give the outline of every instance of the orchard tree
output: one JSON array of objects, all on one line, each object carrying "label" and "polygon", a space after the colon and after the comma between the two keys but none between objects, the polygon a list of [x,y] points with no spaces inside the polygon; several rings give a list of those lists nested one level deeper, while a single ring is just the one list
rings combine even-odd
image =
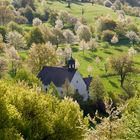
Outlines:
[{"label": "orchard tree", "polygon": [[80,63],[77,58],[75,61],[75,66],[78,70],[80,66]]},{"label": "orchard tree", "polygon": [[90,87],[90,99],[95,103],[97,103],[99,101],[103,101],[105,96],[105,92],[106,94],[105,89],[103,83],[102,83],[100,78],[99,77],[95,77],[92,81]]},{"label": "orchard tree", "polygon": [[58,19],[60,19],[63,23],[63,24],[67,23],[69,19],[69,13],[66,11],[62,10],[59,12]]},{"label": "orchard tree", "polygon": [[70,28],[74,29],[75,25],[77,22],[78,21],[77,17],[72,16],[74,15],[69,14],[69,17],[68,22],[69,28]]},{"label": "orchard tree", "polygon": [[33,26],[37,26],[42,25],[42,21],[38,18],[34,18],[33,21]]},{"label": "orchard tree", "polygon": [[56,20],[55,24],[55,28],[57,28],[62,29],[64,25],[63,26],[63,22],[59,19],[57,20]]},{"label": "orchard tree", "polygon": [[117,36],[115,34],[111,40],[111,43],[115,44],[119,42],[119,40]]},{"label": "orchard tree", "polygon": [[27,37],[27,44],[29,48],[33,43],[37,44],[44,43],[44,40],[43,35],[40,29],[41,28],[35,27],[29,32],[29,33]]},{"label": "orchard tree", "polygon": [[[95,124],[95,128],[89,130],[87,134],[88,134],[88,140],[93,140],[93,136],[96,140],[107,140],[122,139],[120,138],[120,134],[123,130],[124,132],[122,125],[123,127],[123,124],[121,118],[119,118],[119,116],[122,112],[124,108],[120,107],[113,107],[113,102],[112,100],[110,101],[105,102],[105,106],[106,112],[108,115],[107,117],[102,117],[104,118],[100,117],[100,116],[98,112],[96,112],[94,118],[90,118],[90,121]],[[102,123],[98,123],[97,120],[98,118],[101,122]]]},{"label": "orchard tree", "polygon": [[28,23],[31,24],[32,24],[32,22],[34,18],[34,13],[33,9],[29,6],[27,5],[23,12],[22,14],[21,12],[22,15],[28,19]]},{"label": "orchard tree", "polygon": [[14,47],[9,47],[11,48],[6,48],[5,51],[6,54],[5,55],[8,62],[10,63],[11,67],[11,74],[12,76],[16,76],[16,73],[18,69],[19,69],[21,64],[20,59],[20,57],[17,51]]},{"label": "orchard tree", "polygon": [[51,43],[47,43],[45,44],[33,44],[31,48],[30,48],[28,61],[29,63],[29,65],[33,73],[38,73],[43,67],[44,66],[49,65],[47,66],[52,66],[53,64],[53,66],[57,64],[57,57],[56,53],[55,48]]},{"label": "orchard tree", "polygon": [[27,5],[32,7],[34,10],[35,6],[34,8],[34,2],[36,1],[32,0],[13,0],[12,3],[14,6],[14,7],[19,8],[24,7],[24,9]]},{"label": "orchard tree", "polygon": [[137,51],[132,47],[128,49],[128,56],[132,57],[137,54]]},{"label": "orchard tree", "polygon": [[120,76],[120,79],[121,87],[123,87],[124,82],[129,73],[133,73],[135,70],[133,66],[134,65],[133,61],[131,57],[127,55],[122,55],[118,57],[112,57],[110,60],[110,65],[113,70]]},{"label": "orchard tree", "polygon": [[101,60],[99,56],[98,55],[95,59],[95,61],[98,65],[101,61]]},{"label": "orchard tree", "polygon": [[40,86],[41,84],[41,83],[37,77],[36,78],[36,74],[35,76],[28,68],[21,68],[18,70],[17,71],[15,78],[16,81],[24,82],[29,86],[31,87],[36,86]]},{"label": "orchard tree", "polygon": [[6,37],[7,43],[9,43],[9,45],[15,47],[15,49],[20,50],[21,49],[25,49],[27,45],[26,44],[25,38],[19,33],[15,31],[11,32],[9,32]]},{"label": "orchard tree", "polygon": [[129,31],[128,33],[127,31],[126,37],[129,38],[130,42],[131,44],[132,42],[133,47],[136,41],[137,43],[138,39],[138,35],[133,31]]},{"label": "orchard tree", "polygon": [[80,42],[80,46],[79,50],[83,51],[83,54],[84,56],[85,50],[88,50],[88,46],[86,42],[83,40]]},{"label": "orchard tree", "polygon": [[65,58],[66,60],[70,58],[72,55],[72,50],[70,46],[68,45],[64,50]]},{"label": "orchard tree", "polygon": [[12,21],[8,23],[7,26],[7,30],[10,32],[15,31],[22,34],[23,32],[23,28],[17,23],[13,21]]},{"label": "orchard tree", "polygon": [[65,59],[65,52],[61,49],[63,48],[58,47],[56,51],[56,53],[59,59],[58,60],[60,65],[65,65],[64,61]]},{"label": "orchard tree", "polygon": [[0,79],[7,68],[7,63],[5,59],[1,57],[0,58]]},{"label": "orchard tree", "polygon": [[104,6],[109,7],[113,6],[112,5],[112,2],[110,0],[106,0],[104,3]]},{"label": "orchard tree", "polygon": [[67,30],[64,31],[63,34],[67,43],[67,44],[71,44],[74,43],[75,39],[75,37],[72,31],[67,29]]},{"label": "orchard tree", "polygon": [[77,32],[78,28],[83,24],[79,21],[77,21],[74,27],[75,32]]},{"label": "orchard tree", "polygon": [[92,7],[95,1],[94,0],[90,0],[90,1],[92,5]]},{"label": "orchard tree", "polygon": [[3,42],[3,37],[0,33],[0,53],[3,53],[5,48],[5,44]]},{"label": "orchard tree", "polygon": [[71,8],[71,4],[72,0],[67,0],[68,6],[68,8]]},{"label": "orchard tree", "polygon": [[13,11],[10,9],[10,7],[4,4],[1,4],[0,2],[0,25],[4,25],[11,21],[14,17]]},{"label": "orchard tree", "polygon": [[64,43],[65,42],[65,38],[63,34],[63,31],[61,29],[57,28],[53,28],[52,31],[53,35],[52,40],[51,42],[55,45],[57,45],[57,47],[58,47],[60,43]]},{"label": "orchard tree", "polygon": [[97,21],[97,23],[96,27],[97,25],[96,30],[100,33],[101,33],[106,30],[112,30],[116,29],[117,25],[116,21],[115,21],[109,16],[104,16],[100,17]]},{"label": "orchard tree", "polygon": [[68,79],[66,79],[64,85],[62,87],[63,97],[73,97],[74,93],[75,93],[74,89],[70,83]]},{"label": "orchard tree", "polygon": [[96,40],[94,39],[90,39],[90,41],[88,43],[89,49],[93,50],[91,51],[96,51],[98,46],[98,44]]},{"label": "orchard tree", "polygon": [[93,66],[89,65],[88,64],[87,71],[91,74],[93,70]]},{"label": "orchard tree", "polygon": [[55,26],[55,23],[57,19],[58,15],[57,11],[53,10],[51,10],[49,16],[49,21],[51,24],[51,25]]},{"label": "orchard tree", "polygon": [[[53,44],[55,36],[54,35],[51,29],[51,28],[44,26],[46,25],[41,25],[39,28],[42,34],[44,42],[51,42]],[[55,44],[55,43],[54,42],[54,44]]]},{"label": "orchard tree", "polygon": [[78,28],[77,33],[77,34],[80,40],[84,40],[86,42],[90,41],[91,37],[91,33],[89,27],[85,25],[82,25]]}]

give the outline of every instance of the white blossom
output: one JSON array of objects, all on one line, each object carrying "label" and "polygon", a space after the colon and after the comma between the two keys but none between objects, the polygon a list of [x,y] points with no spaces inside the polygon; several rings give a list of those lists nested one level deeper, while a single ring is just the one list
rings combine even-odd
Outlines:
[{"label": "white blossom", "polygon": [[42,22],[39,18],[35,18],[34,20],[33,18],[33,26],[38,26],[42,24]]},{"label": "white blossom", "polygon": [[119,40],[117,36],[115,35],[114,35],[111,40],[111,43],[115,44],[118,43]]},{"label": "white blossom", "polygon": [[130,56],[134,56],[137,52],[132,46],[129,50],[128,48],[128,55]]},{"label": "white blossom", "polygon": [[65,38],[67,43],[70,44],[71,44],[75,41],[75,37],[72,31],[67,29],[67,30],[64,31],[63,34]]},{"label": "white blossom", "polygon": [[63,24],[62,20],[58,19],[57,21],[56,19],[55,25],[56,23],[55,28],[63,29],[61,28],[63,28]]}]

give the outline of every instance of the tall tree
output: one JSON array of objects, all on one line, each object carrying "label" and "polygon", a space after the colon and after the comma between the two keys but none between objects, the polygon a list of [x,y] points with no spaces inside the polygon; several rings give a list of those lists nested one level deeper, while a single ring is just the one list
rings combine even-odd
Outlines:
[{"label": "tall tree", "polygon": [[133,73],[135,71],[133,66],[134,64],[132,60],[132,57],[131,57],[127,55],[122,55],[118,57],[112,57],[110,60],[110,65],[113,70],[120,76],[120,79],[121,87],[123,87],[124,81],[126,77],[129,73]]},{"label": "tall tree", "polygon": [[13,12],[10,8],[10,7],[5,4],[1,4],[0,2],[0,25],[4,25],[11,21],[12,20],[14,16]]},{"label": "tall tree", "polygon": [[35,27],[30,31],[30,32],[27,37],[27,43],[29,48],[33,43],[39,44],[40,43],[44,43],[44,40],[43,35],[40,29],[41,28]]},{"label": "tall tree", "polygon": [[11,66],[11,76],[16,76],[16,73],[18,69],[20,66],[20,57],[17,51],[14,47],[10,47],[10,48],[5,49],[6,54],[6,58],[9,62]]},{"label": "tall tree", "polygon": [[29,65],[33,73],[37,73],[44,67],[42,66],[50,65],[48,66],[55,65],[57,62],[57,57],[56,53],[55,48],[52,44],[48,43],[44,44],[33,44],[31,48],[30,48],[28,61],[29,63]]},{"label": "tall tree", "polygon": [[86,42],[90,41],[91,37],[91,33],[89,27],[85,25],[82,25],[78,28],[77,33],[77,34],[80,40],[84,40]]},{"label": "tall tree", "polygon": [[90,87],[90,95],[91,101],[92,99],[94,103],[98,102],[99,101],[104,100],[105,94],[105,90],[104,86],[99,77],[95,77],[92,81]]}]

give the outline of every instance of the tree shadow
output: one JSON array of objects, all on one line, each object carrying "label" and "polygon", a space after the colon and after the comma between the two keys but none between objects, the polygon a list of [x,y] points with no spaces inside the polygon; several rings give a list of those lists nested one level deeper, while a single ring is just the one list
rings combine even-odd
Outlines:
[{"label": "tree shadow", "polygon": [[73,1],[72,3],[83,6],[83,4],[82,3],[77,1]]},{"label": "tree shadow", "polygon": [[120,48],[116,48],[114,49],[120,52],[122,52],[124,51]]},{"label": "tree shadow", "polygon": [[140,48],[139,49],[138,47],[134,49],[138,52],[140,52]]},{"label": "tree shadow", "polygon": [[114,81],[113,83],[110,79],[109,82],[113,87],[118,88],[118,86]]},{"label": "tree shadow", "polygon": [[108,51],[104,51],[104,53],[111,55],[114,53]]},{"label": "tree shadow", "polygon": [[85,56],[83,56],[84,60],[89,61],[87,62],[92,62],[92,58]]},{"label": "tree shadow", "polygon": [[89,53],[90,57],[95,58],[97,57],[97,55],[92,53]]},{"label": "tree shadow", "polygon": [[80,50],[78,48],[74,47],[72,47],[72,51],[74,52],[78,52]]}]

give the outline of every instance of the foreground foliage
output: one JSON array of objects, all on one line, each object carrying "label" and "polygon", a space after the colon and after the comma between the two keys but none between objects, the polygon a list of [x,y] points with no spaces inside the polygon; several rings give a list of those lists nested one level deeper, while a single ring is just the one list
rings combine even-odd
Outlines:
[{"label": "foreground foliage", "polygon": [[41,93],[37,93],[34,89],[29,89],[28,87],[21,83],[17,85],[13,86],[15,85],[6,84],[2,81],[0,81],[0,111],[1,109],[0,118],[0,139],[7,140],[17,140],[21,139],[32,140],[49,140],[47,139],[54,140],[60,140],[58,139],[65,140],[69,139],[76,140],[81,140],[84,138],[86,121],[83,118],[82,112],[80,112],[79,105],[71,100],[72,99],[67,99],[67,98],[62,101],[61,101],[55,97],[53,97],[50,92],[47,96]]}]

